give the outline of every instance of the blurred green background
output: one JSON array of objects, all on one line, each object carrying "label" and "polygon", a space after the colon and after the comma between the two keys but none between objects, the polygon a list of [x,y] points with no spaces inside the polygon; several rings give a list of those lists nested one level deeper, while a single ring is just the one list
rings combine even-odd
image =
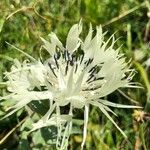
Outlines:
[{"label": "blurred green background", "polygon": [[[56,33],[63,43],[65,42],[67,33],[69,29],[73,24],[78,22],[82,17],[83,23],[83,34],[81,36],[85,37],[85,36],[88,31],[89,25],[91,22],[94,28],[98,25],[102,25],[104,31],[108,31],[106,37],[114,33],[116,38],[119,38],[116,43],[116,47],[122,46],[121,51],[124,52],[128,61],[131,57],[132,67],[136,69],[136,74],[134,78],[134,82],[139,82],[143,87],[143,89],[123,89],[119,92],[117,91],[107,97],[111,101],[126,104],[142,105],[143,110],[115,109],[114,110],[118,115],[118,117],[113,118],[128,136],[128,140],[125,140],[120,133],[110,121],[95,107],[91,107],[88,129],[88,133],[85,150],[150,150],[150,81],[150,29],[150,1],[138,0],[59,0],[0,0],[0,78],[0,82],[2,82],[4,77],[3,73],[7,70],[9,70],[12,63],[12,58],[17,58],[22,62],[26,57],[5,43],[8,42],[37,58],[41,55],[45,58],[47,54],[43,52],[40,53],[40,48],[42,43],[39,37],[43,37],[47,39],[47,35],[52,31]],[[18,149],[25,150],[29,149],[38,150],[50,150],[56,149],[50,143],[49,139],[51,138],[46,129],[32,133],[32,135],[28,136],[24,126],[30,126],[31,122],[30,119],[26,119],[27,114],[22,110],[6,119],[0,121],[0,149],[5,150],[14,150]],[[82,121],[77,120],[79,134],[75,134],[71,136],[68,150],[79,150],[82,139],[82,134],[80,134],[82,128]],[[0,114],[2,117],[6,113],[8,102],[1,101],[0,106]],[[77,110],[75,118],[83,119],[83,112]],[[0,84],[1,96],[6,92],[5,86]],[[20,123],[24,123],[22,128]]]}]

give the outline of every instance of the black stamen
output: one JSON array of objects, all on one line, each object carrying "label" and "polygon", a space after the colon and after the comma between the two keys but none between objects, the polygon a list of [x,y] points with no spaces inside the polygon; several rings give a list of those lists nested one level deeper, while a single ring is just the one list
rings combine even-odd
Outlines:
[{"label": "black stamen", "polygon": [[57,77],[55,73],[53,68],[52,67],[50,63],[48,63],[49,66],[51,70],[55,77]]},{"label": "black stamen", "polygon": [[92,67],[89,71],[89,73],[93,74],[96,70],[97,69],[95,65],[94,67]]},{"label": "black stamen", "polygon": [[105,77],[101,77],[97,78],[93,76],[95,75],[92,76],[94,77],[93,80],[90,81],[89,79],[88,83],[90,83],[94,81],[103,80],[104,78]]},{"label": "black stamen", "polygon": [[86,62],[86,68],[91,62],[92,64],[93,59],[88,58],[90,59]]},{"label": "black stamen", "polygon": [[88,82],[95,76],[93,74],[85,81]]},{"label": "black stamen", "polygon": [[65,70],[65,74],[67,75],[69,62],[68,60],[67,63]]},{"label": "black stamen", "polygon": [[94,58],[90,59],[90,63],[92,63],[93,59]]},{"label": "black stamen", "polygon": [[91,91],[96,90],[102,87],[100,86],[96,86],[98,87],[89,88],[82,90],[85,91],[90,91],[93,90]]},{"label": "black stamen", "polygon": [[77,54],[75,57],[75,61],[77,62],[78,58]]},{"label": "black stamen", "polygon": [[[47,79],[46,79],[48,83],[52,86],[52,83]],[[47,83],[46,82],[46,84],[47,84]]]},{"label": "black stamen", "polygon": [[69,61],[71,66],[75,65],[74,64],[74,63],[73,59]]},{"label": "black stamen", "polygon": [[96,80],[103,80],[105,78],[103,77],[99,77],[99,78],[94,79]]},{"label": "black stamen", "polygon": [[81,55],[80,64],[81,64],[83,60],[84,56],[84,54]]},{"label": "black stamen", "polygon": [[58,60],[59,59],[61,55],[59,51],[57,52],[56,53],[56,59]]},{"label": "black stamen", "polygon": [[76,73],[78,66],[77,62],[75,68],[75,73]]},{"label": "black stamen", "polygon": [[59,69],[59,67],[57,59],[55,55],[54,56],[55,63],[58,69]]},{"label": "black stamen", "polygon": [[68,50],[66,50],[66,59],[67,61],[70,60],[70,52],[69,54]]},{"label": "black stamen", "polygon": [[66,62],[67,59],[67,53],[66,55],[67,51],[65,49],[64,54],[64,58]]}]

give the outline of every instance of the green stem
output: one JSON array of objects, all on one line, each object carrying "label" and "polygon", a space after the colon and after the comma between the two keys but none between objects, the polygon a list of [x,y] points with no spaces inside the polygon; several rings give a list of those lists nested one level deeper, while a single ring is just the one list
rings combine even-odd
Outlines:
[{"label": "green stem", "polygon": [[145,143],[144,130],[144,126],[143,128],[144,124],[141,124],[140,127],[140,133],[141,137],[144,150],[147,150],[146,143]]},{"label": "green stem", "polygon": [[150,84],[147,73],[146,72],[144,69],[144,68],[140,63],[136,62],[134,62],[134,63],[138,70],[141,75],[142,78],[147,89],[148,93],[150,93]]},{"label": "green stem", "polygon": [[147,89],[147,101],[145,107],[145,111],[149,111],[150,109],[150,82],[148,78],[148,76],[144,68],[140,63],[136,62],[134,62],[135,65],[139,71],[139,73],[140,73],[144,83]]}]

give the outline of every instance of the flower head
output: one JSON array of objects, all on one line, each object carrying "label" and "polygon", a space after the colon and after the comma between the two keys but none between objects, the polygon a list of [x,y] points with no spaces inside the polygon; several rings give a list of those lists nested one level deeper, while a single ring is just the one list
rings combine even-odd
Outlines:
[{"label": "flower head", "polygon": [[[13,106],[14,110],[5,116],[8,116],[26,105],[32,101],[39,101],[49,99],[50,107],[48,111],[38,122],[33,125],[33,131],[42,127],[54,125],[58,127],[59,130],[61,127],[65,128],[63,137],[59,133],[60,142],[59,147],[64,148],[71,132],[72,123],[73,109],[75,108],[80,109],[84,109],[84,126],[82,148],[84,145],[86,137],[88,119],[89,109],[89,105],[93,105],[99,107],[100,109],[112,122],[121,132],[126,137],[124,133],[112,119],[108,112],[115,114],[109,107],[133,108],[138,107],[112,103],[104,99],[104,97],[121,87],[134,87],[134,83],[130,82],[134,74],[132,69],[130,69],[125,61],[125,57],[119,53],[119,49],[115,50],[114,47],[115,39],[113,34],[105,43],[101,26],[96,28],[96,35],[93,37],[93,30],[91,25],[85,40],[83,40],[79,37],[82,30],[82,24],[80,20],[79,24],[73,25],[68,34],[65,47],[53,32],[49,35],[51,42],[41,38],[44,44],[43,46],[50,54],[50,58],[41,63],[39,60],[26,61],[21,64],[18,60],[15,60],[15,64],[12,66],[11,71],[6,73],[6,77],[8,78],[7,85],[7,89],[11,94],[2,98],[4,99],[8,99],[8,97],[15,100],[16,104]],[[67,115],[61,114],[60,107],[64,107],[68,104],[70,109]],[[38,87],[38,91],[34,89]]]}]

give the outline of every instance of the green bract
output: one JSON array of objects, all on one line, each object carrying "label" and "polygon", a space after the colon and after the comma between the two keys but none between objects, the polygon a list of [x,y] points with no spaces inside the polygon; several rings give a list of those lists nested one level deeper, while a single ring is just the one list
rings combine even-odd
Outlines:
[{"label": "green bract", "polygon": [[[112,122],[121,132],[126,137],[124,133],[113,120],[109,114],[110,113],[116,114],[108,107],[133,108],[137,108],[137,106],[132,106],[117,104],[104,100],[104,97],[121,87],[135,87],[134,83],[130,82],[134,74],[132,69],[128,67],[123,55],[119,53],[119,49],[115,50],[113,47],[115,42],[114,36],[112,36],[105,42],[101,26],[96,28],[96,34],[93,38],[93,32],[91,24],[88,34],[83,41],[79,36],[82,30],[82,23],[81,22],[72,26],[68,34],[66,41],[66,46],[63,45],[54,33],[49,34],[51,41],[49,42],[42,38],[41,38],[44,44],[43,47],[50,53],[49,58],[43,62],[36,60],[30,56],[29,57],[31,61],[25,61],[21,63],[17,60],[15,60],[10,72],[6,72],[5,74],[8,80],[6,83],[10,95],[2,97],[2,99],[10,99],[14,101],[16,105],[12,106],[13,110],[4,117],[7,117],[28,104],[32,101],[36,101],[49,100],[50,106],[47,112],[37,123],[33,124],[33,128],[32,131],[47,126],[56,126],[58,129],[57,141],[56,145],[58,149],[66,149],[69,137],[71,133],[72,125],[73,109],[84,109],[84,122],[83,141],[81,147],[83,148],[86,138],[87,128],[89,109],[89,105],[97,106]],[[69,110],[68,114],[62,114],[59,107],[64,108],[67,104],[70,110]],[[111,41],[110,45],[107,44]]]}]

